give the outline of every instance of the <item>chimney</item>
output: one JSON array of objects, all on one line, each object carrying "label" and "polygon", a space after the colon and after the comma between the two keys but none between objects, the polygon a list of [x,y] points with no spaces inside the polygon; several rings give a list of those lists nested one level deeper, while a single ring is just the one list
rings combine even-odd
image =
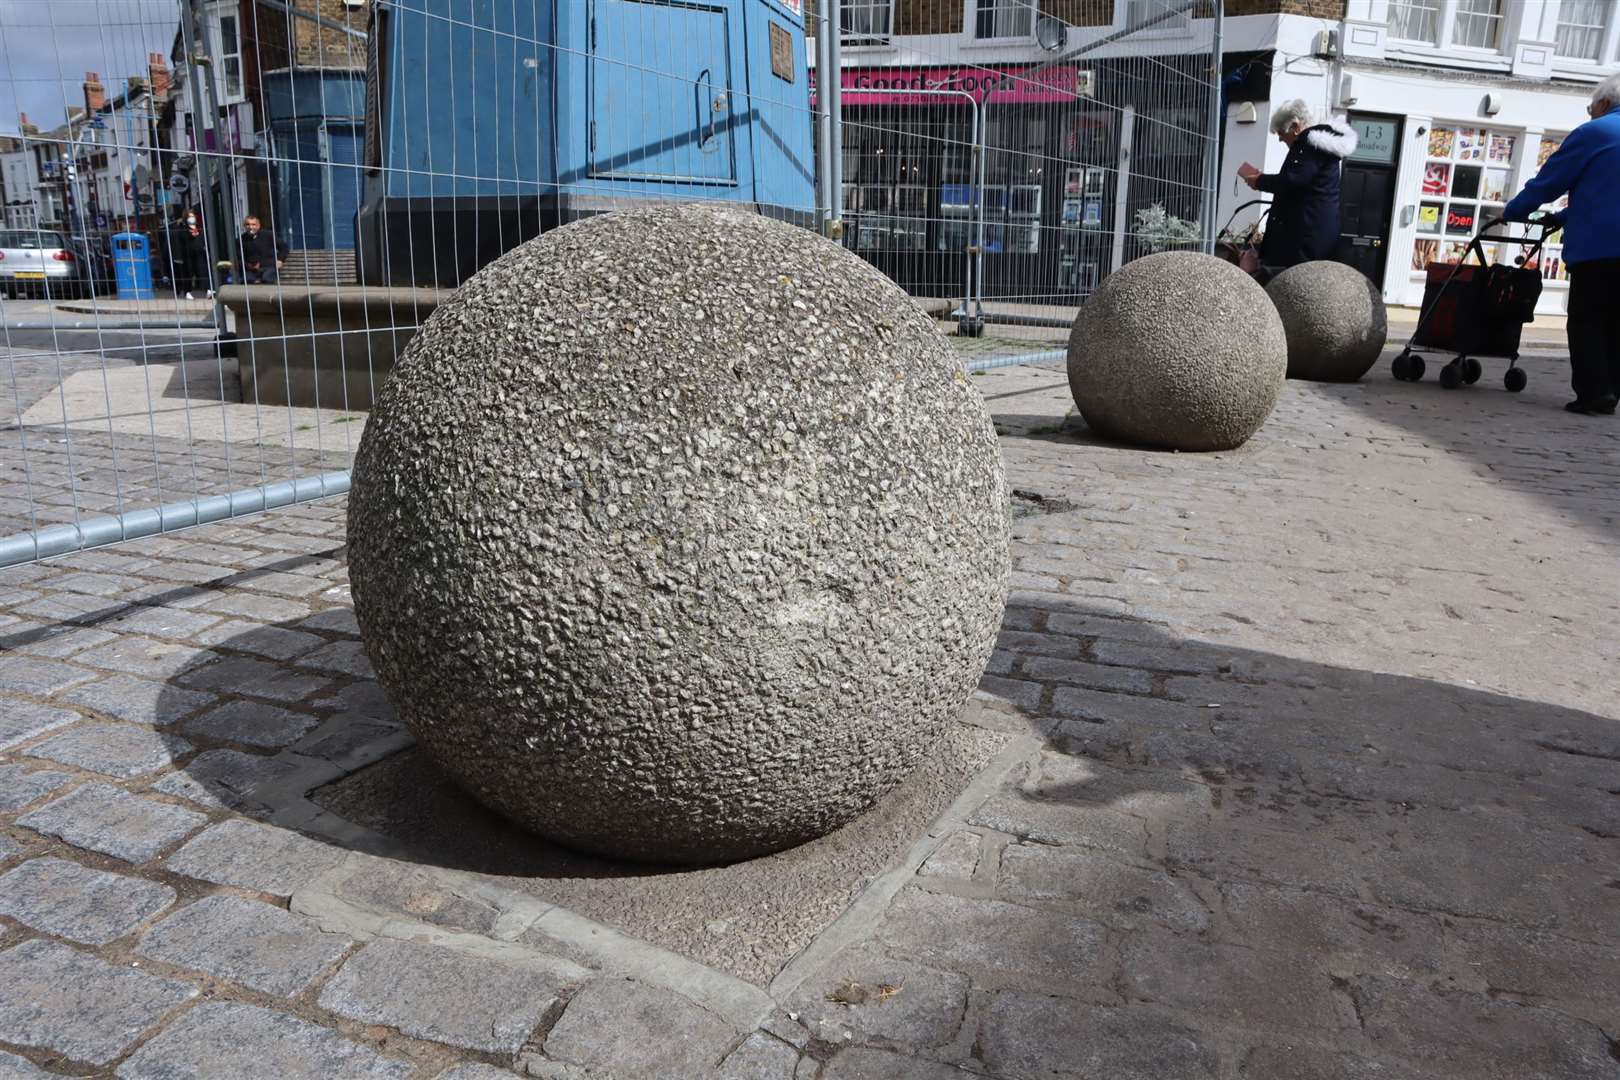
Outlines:
[{"label": "chimney", "polygon": [[152,96],[156,99],[161,100],[165,99],[171,86],[171,79],[164,54],[157,52],[149,53],[148,62],[149,84]]},{"label": "chimney", "polygon": [[86,111],[91,114],[98,112],[106,103],[106,94],[97,72],[87,72],[83,87],[84,100]]}]

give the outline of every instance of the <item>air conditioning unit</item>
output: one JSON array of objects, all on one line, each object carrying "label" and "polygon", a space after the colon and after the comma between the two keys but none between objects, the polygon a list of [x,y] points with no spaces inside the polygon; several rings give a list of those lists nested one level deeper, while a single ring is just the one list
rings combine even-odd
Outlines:
[{"label": "air conditioning unit", "polygon": [[1340,54],[1339,37],[1337,30],[1322,30],[1315,35],[1312,46],[1312,56],[1319,59],[1333,60],[1338,58]]}]

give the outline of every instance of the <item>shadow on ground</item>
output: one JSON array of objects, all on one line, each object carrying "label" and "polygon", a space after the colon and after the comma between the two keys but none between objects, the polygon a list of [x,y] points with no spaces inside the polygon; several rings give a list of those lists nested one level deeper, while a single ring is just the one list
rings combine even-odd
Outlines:
[{"label": "shadow on ground", "polygon": [[[1003,1077],[1093,1076],[1578,1078],[1615,1076],[1612,1037],[1620,1033],[1620,722],[1585,712],[1420,679],[1333,667],[1178,637],[1168,626],[1114,618],[1059,595],[1018,593],[965,741],[862,822],[787,856],[695,872],[648,869],[571,853],[524,834],[483,810],[418,753],[407,749],[315,793],[322,806],[388,840],[402,881],[417,867],[468,869],[756,982],[766,983],[931,823],[1007,739],[1034,734],[1031,752],[977,807],[948,829],[920,875],[794,996],[807,1018],[863,1044],[965,1064]],[[363,670],[338,679],[295,658],[278,666],[276,680],[322,679],[305,698],[276,705],[322,721],[293,751],[320,737],[351,744],[393,723],[391,711]],[[894,1004],[829,1001],[849,982],[914,987]],[[410,915],[482,932],[476,904]],[[275,724],[271,683],[234,693]],[[250,633],[214,648],[246,660],[265,646]],[[172,679],[176,709],[205,668]],[[246,742],[196,740],[204,747],[267,754]],[[351,642],[355,631],[336,619],[325,636]],[[206,753],[185,766],[204,781]]]}]

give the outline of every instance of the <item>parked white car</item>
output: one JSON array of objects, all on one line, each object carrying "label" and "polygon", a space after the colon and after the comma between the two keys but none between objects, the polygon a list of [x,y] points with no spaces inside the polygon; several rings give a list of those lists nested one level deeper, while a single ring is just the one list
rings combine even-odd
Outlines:
[{"label": "parked white car", "polygon": [[30,293],[64,297],[73,295],[81,289],[80,268],[64,234],[51,231],[18,229],[0,231],[0,290],[7,296],[16,297]]}]

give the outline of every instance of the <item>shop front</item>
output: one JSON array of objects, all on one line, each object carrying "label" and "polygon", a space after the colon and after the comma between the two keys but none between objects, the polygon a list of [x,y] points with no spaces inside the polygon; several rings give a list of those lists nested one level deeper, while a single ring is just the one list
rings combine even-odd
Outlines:
[{"label": "shop front", "polygon": [[[1385,67],[1350,68],[1329,79],[1293,73],[1277,76],[1271,88],[1269,109],[1289,100],[1351,99],[1348,108],[1316,109],[1343,117],[1358,131],[1358,149],[1344,164],[1338,260],[1357,267],[1381,285],[1386,303],[1420,306],[1428,265],[1463,259],[1471,240],[1501,215],[1506,203],[1531,179],[1574,127],[1585,121],[1590,85],[1498,82],[1441,71]],[[1263,127],[1267,113],[1257,110],[1252,127],[1228,125],[1224,172],[1230,177],[1238,160],[1263,160],[1264,171],[1276,171],[1285,151]],[[1567,271],[1558,235],[1532,263],[1547,281],[1538,311],[1561,314],[1567,306]],[[1524,250],[1516,243],[1487,243],[1486,258],[1511,264]],[[1524,236],[1524,226],[1511,226],[1493,233]],[[1241,195],[1222,195],[1233,205]]]},{"label": "shop front", "polygon": [[1087,295],[1110,270],[1165,240],[1165,231],[1143,232],[1136,213],[1158,207],[1154,221],[1193,222],[1199,211],[1205,106],[1194,93],[1169,101],[1169,95],[1132,92],[1167,65],[1194,69],[1192,57],[1172,56],[1101,61],[1089,68],[1032,66],[844,69],[843,78],[845,243],[917,296],[957,297],[965,287],[980,198],[975,149],[976,119],[986,155],[983,182],[984,299],[1044,305],[1072,305]]}]

